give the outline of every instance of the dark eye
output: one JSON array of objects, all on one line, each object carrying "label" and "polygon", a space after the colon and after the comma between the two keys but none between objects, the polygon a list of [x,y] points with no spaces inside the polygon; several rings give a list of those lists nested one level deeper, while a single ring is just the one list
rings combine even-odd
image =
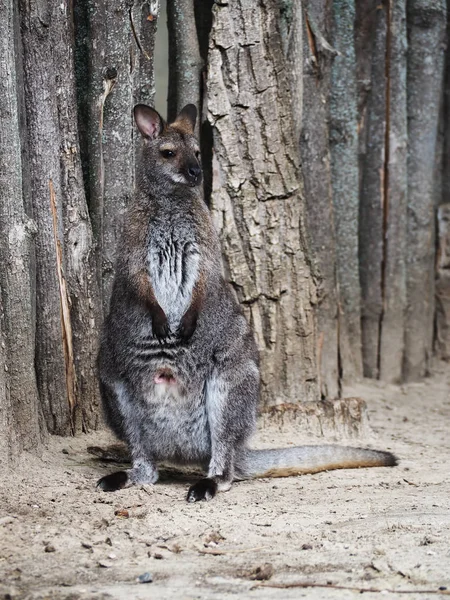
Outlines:
[{"label": "dark eye", "polygon": [[161,153],[164,158],[171,158],[175,156],[175,152],[171,150],[161,150]]},{"label": "dark eye", "polygon": [[195,154],[196,158],[199,159],[200,159],[200,151],[196,151]]}]

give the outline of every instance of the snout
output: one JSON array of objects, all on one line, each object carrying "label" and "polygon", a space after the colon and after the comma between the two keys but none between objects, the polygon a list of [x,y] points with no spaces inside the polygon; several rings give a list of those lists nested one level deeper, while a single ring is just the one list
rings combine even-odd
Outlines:
[{"label": "snout", "polygon": [[202,172],[201,167],[197,164],[192,164],[187,167],[186,172],[186,176],[188,183],[192,186],[196,186],[200,184],[202,180]]}]

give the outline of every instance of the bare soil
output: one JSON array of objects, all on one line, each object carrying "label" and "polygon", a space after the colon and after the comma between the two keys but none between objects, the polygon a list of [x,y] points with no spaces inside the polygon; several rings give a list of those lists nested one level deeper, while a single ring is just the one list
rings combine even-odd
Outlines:
[{"label": "bare soil", "polygon": [[[450,591],[450,400],[449,395],[450,371],[442,369],[431,380],[404,388],[364,383],[346,392],[366,399],[373,433],[366,438],[343,442],[391,450],[401,459],[398,467],[335,471],[293,478],[236,483],[228,493],[222,493],[209,503],[187,504],[184,499],[190,480],[170,477],[155,486],[127,489],[110,495],[94,489],[97,478],[118,466],[96,459],[85,450],[92,445],[106,446],[113,441],[107,431],[69,439],[52,438],[42,458],[27,456],[13,474],[3,474],[0,489],[0,598],[82,600],[168,598],[195,599],[235,598],[274,599],[308,598],[349,599],[360,597],[360,590],[382,590],[384,598],[419,598],[444,597]],[[299,430],[298,423],[269,423],[256,435],[255,447],[323,442]],[[299,583],[326,586],[277,588],[273,586]],[[138,583],[138,576],[151,572],[152,583]],[[363,594],[368,598],[380,596],[376,591]]]}]

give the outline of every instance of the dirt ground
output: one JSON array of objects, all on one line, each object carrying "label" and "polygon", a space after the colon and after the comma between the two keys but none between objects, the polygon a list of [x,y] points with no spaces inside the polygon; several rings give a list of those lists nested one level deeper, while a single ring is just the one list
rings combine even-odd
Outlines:
[{"label": "dirt ground", "polygon": [[[419,598],[442,597],[450,591],[450,370],[442,370],[428,382],[403,388],[362,384],[347,393],[366,399],[373,433],[367,438],[344,442],[392,450],[400,459],[399,467],[336,471],[278,480],[262,480],[238,483],[209,503],[187,504],[184,499],[189,482],[172,478],[149,488],[129,489],[110,494],[95,490],[97,478],[118,466],[94,458],[85,450],[90,445],[106,445],[112,440],[106,432],[70,439],[52,438],[42,459],[28,457],[20,469],[0,482],[0,598],[82,600],[168,598],[193,599],[237,598],[280,599],[302,598],[349,599],[360,597],[359,589],[383,590],[383,598]],[[265,446],[324,442],[299,431],[298,425],[292,423],[273,425],[258,433],[254,445]],[[266,587],[304,582],[325,587]],[[137,577],[151,572],[153,583],[139,583]],[[381,592],[368,592],[365,597],[377,597]]]}]

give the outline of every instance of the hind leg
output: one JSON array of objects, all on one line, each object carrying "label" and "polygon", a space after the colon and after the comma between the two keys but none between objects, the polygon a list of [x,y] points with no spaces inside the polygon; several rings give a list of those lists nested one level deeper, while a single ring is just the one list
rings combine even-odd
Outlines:
[{"label": "hind leg", "polygon": [[115,491],[136,484],[154,484],[158,478],[158,472],[155,462],[151,459],[147,443],[148,436],[143,432],[142,420],[137,409],[132,403],[124,382],[117,382],[111,385],[101,382],[101,392],[103,404],[108,423],[119,438],[126,442],[130,451],[132,462],[132,468],[107,475],[98,480],[97,487],[104,491]]},{"label": "hind leg", "polygon": [[187,497],[188,502],[213,499],[217,491],[228,491],[232,484],[235,472],[234,467],[236,450],[240,449],[254,429],[256,418],[256,409],[259,392],[259,370],[253,360],[242,360],[240,364],[230,364],[228,368],[214,374],[206,384],[206,404],[211,435],[211,456],[207,477],[199,481],[190,487]]}]

